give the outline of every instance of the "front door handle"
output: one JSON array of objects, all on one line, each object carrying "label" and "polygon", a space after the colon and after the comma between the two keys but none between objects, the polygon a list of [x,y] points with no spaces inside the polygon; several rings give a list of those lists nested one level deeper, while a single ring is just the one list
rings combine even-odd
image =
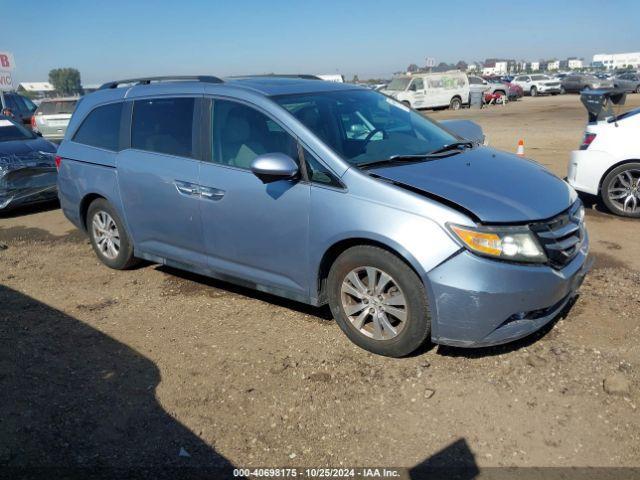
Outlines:
[{"label": "front door handle", "polygon": [[200,196],[205,199],[216,201],[221,199],[225,196],[225,191],[216,188],[210,187],[200,186]]},{"label": "front door handle", "polygon": [[199,196],[199,189],[198,185],[188,182],[177,180],[175,180],[174,183],[179,193],[188,196]]}]

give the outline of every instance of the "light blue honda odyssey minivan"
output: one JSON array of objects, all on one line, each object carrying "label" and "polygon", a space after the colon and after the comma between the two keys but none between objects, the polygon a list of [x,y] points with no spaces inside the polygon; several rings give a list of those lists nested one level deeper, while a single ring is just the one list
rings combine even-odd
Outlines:
[{"label": "light blue honda odyssey minivan", "polygon": [[369,89],[311,79],[268,76],[223,79],[205,76],[134,79],[110,83],[79,101],[57,156],[60,203],[65,215],[88,234],[98,259],[111,268],[126,269],[141,259],[188,270],[317,306],[328,303],[339,326],[354,343],[377,354],[397,357],[411,353],[426,341],[466,347],[500,344],[528,335],[554,319],[574,297],[588,269],[588,237],[584,225],[584,210],[574,190],[537,163],[483,146],[429,119],[393,99]]}]

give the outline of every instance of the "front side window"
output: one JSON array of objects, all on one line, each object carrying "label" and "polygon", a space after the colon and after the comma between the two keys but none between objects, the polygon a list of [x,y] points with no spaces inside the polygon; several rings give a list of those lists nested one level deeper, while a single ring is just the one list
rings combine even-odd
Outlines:
[{"label": "front side window", "polygon": [[266,115],[247,105],[225,100],[214,100],[212,112],[212,127],[213,131],[212,154],[212,161],[215,163],[249,170],[252,162],[257,156],[268,153],[283,153],[294,159],[298,159],[297,148],[297,141],[278,124]]},{"label": "front side window", "polygon": [[316,159],[316,157],[305,148],[304,151],[304,156],[309,180],[313,183],[335,187],[342,188],[341,184],[335,176],[322,164]]},{"label": "front side window", "polygon": [[119,151],[120,123],[123,102],[119,102],[98,107],[88,114],[72,140],[76,142],[95,147],[113,151]]},{"label": "front side window", "polygon": [[420,91],[424,90],[424,83],[422,79],[420,78],[415,78],[412,82],[410,88],[410,90],[415,91]]},{"label": "front side window", "polygon": [[431,121],[394,100],[376,92],[368,90],[341,90],[337,91],[304,94],[284,95],[273,99],[288,111],[340,156],[351,164],[362,165],[386,159],[395,155],[416,155],[428,153],[460,140],[447,132]]},{"label": "front side window", "polygon": [[188,157],[194,157],[193,121],[195,98],[154,98],[134,101],[131,135],[131,148],[164,154]]}]

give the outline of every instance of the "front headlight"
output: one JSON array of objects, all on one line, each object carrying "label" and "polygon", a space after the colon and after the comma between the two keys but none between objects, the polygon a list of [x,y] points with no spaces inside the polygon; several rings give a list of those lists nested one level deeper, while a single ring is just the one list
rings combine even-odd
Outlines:
[{"label": "front headlight", "polygon": [[464,246],[473,252],[484,256],[511,261],[542,263],[547,261],[546,255],[534,235],[528,227],[482,227],[478,228],[449,224],[448,226],[456,238],[460,240]]}]

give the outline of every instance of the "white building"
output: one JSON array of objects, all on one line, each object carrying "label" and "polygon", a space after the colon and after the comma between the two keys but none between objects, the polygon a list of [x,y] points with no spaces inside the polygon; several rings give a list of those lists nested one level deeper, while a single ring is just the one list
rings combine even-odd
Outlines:
[{"label": "white building", "polygon": [[558,60],[551,60],[553,61],[549,61],[547,65],[547,70],[552,71],[558,70],[560,67],[560,61]]},{"label": "white building", "polygon": [[495,75],[504,75],[508,73],[508,62],[504,61],[498,61],[496,62],[490,62],[493,63],[484,67],[482,71],[483,75],[488,75],[486,76]]},{"label": "white building", "polygon": [[540,70],[540,62],[535,61],[530,63],[530,67],[531,71],[535,71],[533,72]]},{"label": "white building", "polygon": [[32,94],[37,98],[43,98],[53,96],[55,91],[53,85],[48,82],[21,82],[17,87],[18,92],[27,92]]},{"label": "white building", "polygon": [[583,60],[581,59],[571,58],[567,60],[567,62],[568,68],[573,70],[574,69],[578,69],[583,68]]},{"label": "white building", "polygon": [[607,54],[597,54],[593,56],[593,64],[601,65],[610,70],[627,66],[634,68],[640,68],[640,52],[633,52],[631,53]]}]

